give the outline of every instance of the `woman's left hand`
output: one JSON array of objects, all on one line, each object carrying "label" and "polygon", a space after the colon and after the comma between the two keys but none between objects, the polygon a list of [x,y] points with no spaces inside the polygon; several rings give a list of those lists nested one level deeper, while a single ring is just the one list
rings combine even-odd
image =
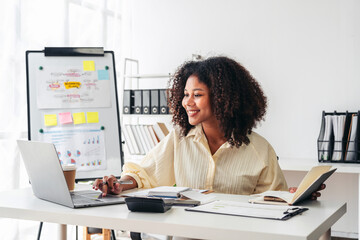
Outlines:
[{"label": "woman's left hand", "polygon": [[[324,184],[322,184],[316,191],[312,193],[311,198],[311,200],[316,200],[317,198],[321,196],[321,195],[320,191],[326,188],[326,185]],[[296,192],[297,188],[298,187],[290,187],[289,190],[290,193],[292,193]]]}]

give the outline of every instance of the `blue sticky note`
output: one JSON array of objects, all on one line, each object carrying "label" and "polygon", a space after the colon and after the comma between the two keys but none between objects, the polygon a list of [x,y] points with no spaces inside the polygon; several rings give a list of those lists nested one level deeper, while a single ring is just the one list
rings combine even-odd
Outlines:
[{"label": "blue sticky note", "polygon": [[98,80],[109,80],[109,75],[108,70],[98,70]]}]

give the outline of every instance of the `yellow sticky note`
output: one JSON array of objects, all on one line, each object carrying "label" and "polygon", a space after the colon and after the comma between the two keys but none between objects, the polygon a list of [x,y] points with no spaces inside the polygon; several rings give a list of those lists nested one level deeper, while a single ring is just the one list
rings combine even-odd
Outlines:
[{"label": "yellow sticky note", "polygon": [[87,123],[98,123],[99,121],[99,116],[98,112],[87,112]]},{"label": "yellow sticky note", "polygon": [[80,112],[78,113],[73,113],[73,118],[74,124],[82,124],[86,123],[85,117],[85,113],[84,112]]},{"label": "yellow sticky note", "polygon": [[83,70],[86,71],[95,71],[95,62],[93,61],[83,61]]},{"label": "yellow sticky note", "polygon": [[45,126],[56,126],[57,124],[57,115],[55,114],[48,114],[43,116],[45,117],[44,118]]}]

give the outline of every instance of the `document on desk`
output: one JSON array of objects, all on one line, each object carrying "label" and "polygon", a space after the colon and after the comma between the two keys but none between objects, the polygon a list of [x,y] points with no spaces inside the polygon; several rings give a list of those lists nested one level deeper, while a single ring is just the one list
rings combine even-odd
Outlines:
[{"label": "document on desk", "polygon": [[219,200],[210,203],[191,208],[187,208],[184,210],[191,211],[209,213],[229,215],[237,216],[250,217],[269,219],[282,220],[286,220],[307,210],[308,208],[288,206],[268,205],[263,205],[232,201],[227,201]]},{"label": "document on desk", "polygon": [[181,193],[191,190],[190,188],[186,187],[181,187],[163,186],[162,186],[154,188],[141,190],[139,191],[127,191],[122,193],[122,195],[132,197],[147,197],[145,196],[153,197],[172,198],[176,198],[180,197]]},{"label": "document on desk", "polygon": [[[121,196],[126,197],[160,197],[166,199],[170,198],[175,200],[177,200],[172,202],[174,203],[178,203],[173,205],[194,205],[190,203],[195,202],[193,201],[189,201],[188,199],[197,201],[197,205],[201,204],[205,204],[216,200],[216,197],[210,194],[206,194],[200,193],[205,190],[191,190],[190,188],[186,188],[164,187],[157,187],[159,188],[148,189],[137,191],[132,190],[124,191],[121,195]],[[160,195],[154,194],[156,189],[158,190],[162,190],[161,194]],[[171,194],[176,193],[176,195],[169,195],[169,193]],[[178,198],[174,198],[174,196],[178,196]],[[166,192],[163,191],[165,190]],[[188,190],[186,191],[183,190]]]}]

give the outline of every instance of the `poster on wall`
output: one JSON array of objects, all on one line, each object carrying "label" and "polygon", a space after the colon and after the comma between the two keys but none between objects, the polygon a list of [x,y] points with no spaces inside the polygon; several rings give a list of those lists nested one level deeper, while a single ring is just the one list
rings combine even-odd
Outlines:
[{"label": "poster on wall", "polygon": [[90,171],[106,169],[106,163],[105,144],[104,131],[97,129],[89,129],[85,128],[66,130],[68,129],[56,128],[58,129],[45,130],[41,134],[42,141],[47,142],[53,143],[55,145],[61,164],[76,164],[77,167],[77,171]]},{"label": "poster on wall", "polygon": [[84,61],[77,67],[45,66],[36,73],[37,89],[37,107],[41,109],[78,108],[90,108],[111,107],[109,74],[107,70],[96,70],[94,61]]}]

